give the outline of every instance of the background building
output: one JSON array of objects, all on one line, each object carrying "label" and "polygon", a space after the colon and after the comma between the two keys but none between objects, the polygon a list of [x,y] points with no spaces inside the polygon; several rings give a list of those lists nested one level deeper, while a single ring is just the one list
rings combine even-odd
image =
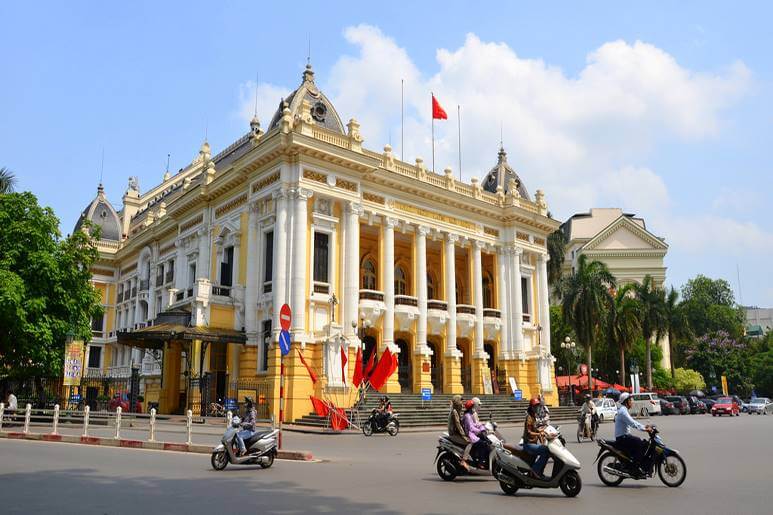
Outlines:
[{"label": "background building", "polygon": [[[549,403],[557,402],[550,343],[546,237],[560,225],[547,216],[547,205],[540,189],[532,199],[501,148],[496,163],[483,181],[459,182],[450,168],[439,174],[427,169],[421,158],[410,164],[397,160],[388,144],[381,153],[364,149],[358,121],[351,119],[345,126],[330,101],[316,86],[311,66],[307,66],[300,87],[280,104],[265,133],[254,118],[247,134],[213,157],[206,141],[191,164],[143,193],[131,178],[119,213],[108,204],[101,189],[82,216],[103,225],[99,264],[93,269],[95,285],[104,293],[105,319],[96,323],[88,363],[106,372],[142,363],[145,401],[158,403],[161,412],[205,409],[206,400],[239,398],[252,391],[276,413],[279,369],[279,307],[287,302],[292,310],[292,351],[286,358],[286,419],[293,420],[311,411],[309,395],[346,393],[351,383],[357,347],[363,348],[363,360],[388,348],[399,355],[399,372],[385,385],[385,392],[419,392],[423,388],[450,393],[485,393],[490,377],[514,377],[526,396],[543,393]],[[322,377],[314,386],[299,358],[301,352]],[[341,349],[348,359],[342,367]]]},{"label": "background building", "polygon": [[[561,225],[561,230],[565,233],[567,241],[565,261],[563,267],[564,273],[571,273],[575,267],[580,255],[586,255],[589,260],[595,260],[605,263],[617,281],[618,287],[632,283],[641,283],[646,275],[651,275],[656,287],[663,288],[666,276],[664,260],[668,247],[663,238],[657,236],[647,230],[644,219],[622,211],[618,208],[593,208],[587,213],[579,213],[574,215]],[[662,368],[670,369],[670,352],[667,334],[659,342],[663,351]]]}]

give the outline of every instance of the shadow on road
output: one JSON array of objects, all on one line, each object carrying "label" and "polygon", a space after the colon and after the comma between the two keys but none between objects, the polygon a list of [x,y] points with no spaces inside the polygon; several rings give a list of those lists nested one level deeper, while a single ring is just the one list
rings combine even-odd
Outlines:
[{"label": "shadow on road", "polygon": [[184,513],[223,513],[232,509],[248,512],[317,513],[346,513],[389,514],[398,513],[382,504],[353,502],[344,498],[325,494],[288,481],[261,483],[256,481],[263,473],[270,477],[271,471],[250,471],[249,479],[227,470],[220,473],[213,471],[205,477],[188,479],[159,477],[152,474],[140,477],[120,477],[120,465],[116,464],[118,471],[117,476],[105,477],[93,469],[56,470],[27,473],[0,474],[0,484],[14,485],[13,495],[4,496],[2,513],[24,513],[49,511],[53,501],[57,504],[56,513]]}]

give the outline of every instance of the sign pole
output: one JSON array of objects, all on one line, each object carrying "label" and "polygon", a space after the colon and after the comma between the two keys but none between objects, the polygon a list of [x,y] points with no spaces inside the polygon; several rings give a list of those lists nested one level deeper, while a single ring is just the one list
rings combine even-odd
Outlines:
[{"label": "sign pole", "polygon": [[288,304],[284,304],[281,308],[279,317],[281,330],[279,336],[280,358],[280,375],[279,410],[279,424],[278,447],[281,451],[282,447],[282,429],[284,418],[284,409],[285,405],[284,390],[285,381],[284,380],[285,373],[284,360],[284,356],[289,353],[291,345],[291,336],[289,332],[291,321],[291,310]]},{"label": "sign pole", "polygon": [[278,449],[281,450],[282,448],[282,429],[284,414],[284,357],[280,352],[280,383],[279,416],[279,426],[278,445]]}]

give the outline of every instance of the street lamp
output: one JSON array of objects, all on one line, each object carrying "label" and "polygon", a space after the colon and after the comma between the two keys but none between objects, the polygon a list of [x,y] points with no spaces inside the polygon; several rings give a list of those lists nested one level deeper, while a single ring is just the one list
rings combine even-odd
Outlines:
[{"label": "street lamp", "polygon": [[576,356],[576,343],[567,335],[562,343],[561,341],[560,347],[566,351],[567,366],[567,370],[569,379],[570,397],[570,402],[574,405],[573,388],[571,378],[571,374],[572,368],[570,362],[570,357],[573,358]]}]

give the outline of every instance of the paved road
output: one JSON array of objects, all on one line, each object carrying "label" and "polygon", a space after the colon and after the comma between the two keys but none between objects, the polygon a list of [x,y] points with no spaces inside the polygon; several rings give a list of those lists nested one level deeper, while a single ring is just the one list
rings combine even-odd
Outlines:
[{"label": "paved road", "polygon": [[[683,452],[688,466],[688,478],[682,488],[668,489],[657,480],[626,482],[616,489],[602,486],[592,463],[598,447],[591,443],[569,445],[584,465],[581,474],[584,484],[580,497],[567,499],[558,491],[522,491],[515,497],[504,496],[491,478],[461,479],[452,484],[439,481],[432,465],[436,435],[429,433],[400,434],[397,438],[287,434],[287,447],[309,449],[326,461],[319,463],[277,461],[272,469],[229,467],[221,473],[211,470],[207,456],[50,443],[0,440],[0,479],[3,513],[158,513],[328,513],[509,513],[514,511],[581,514],[618,513],[769,513],[773,478],[769,466],[773,457],[769,437],[773,428],[773,417],[747,416],[715,419],[709,416],[662,417],[655,419],[667,443]],[[609,437],[613,426],[604,423],[601,436]],[[508,429],[505,434],[515,440],[517,429]]]}]

